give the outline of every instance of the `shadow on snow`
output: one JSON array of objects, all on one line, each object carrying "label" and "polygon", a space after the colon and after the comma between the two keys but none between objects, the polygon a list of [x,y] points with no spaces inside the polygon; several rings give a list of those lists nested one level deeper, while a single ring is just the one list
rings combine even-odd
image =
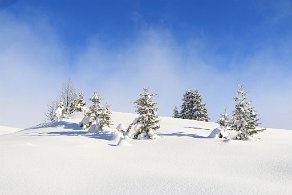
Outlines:
[{"label": "shadow on snow", "polygon": [[202,130],[207,130],[208,131],[213,129],[206,128],[194,127],[193,127],[183,127],[189,129]]},{"label": "shadow on snow", "polygon": [[90,133],[86,130],[82,130],[82,128],[76,123],[71,123],[64,121],[59,121],[61,122],[48,123],[40,124],[38,125],[24,130],[30,130],[48,128],[57,128],[59,127],[65,130],[72,130],[70,131],[56,131],[36,133],[35,132],[31,134],[26,134],[27,137],[27,135],[32,136],[82,136],[90,138],[98,139],[107,140],[109,141],[113,139],[114,135],[112,133],[108,132],[102,132]]},{"label": "shadow on snow", "polygon": [[114,135],[112,133],[102,132],[92,133],[88,133],[88,132],[84,130],[82,131],[67,131],[53,132],[49,132],[45,135],[58,136],[84,136],[89,138],[100,139],[106,140],[110,141],[113,140]]},{"label": "shadow on snow", "polygon": [[44,123],[31,127],[27,129],[24,130],[27,130],[34,129],[51,128],[61,127],[65,129],[76,130],[81,130],[81,126],[80,128],[79,124],[75,123],[71,123],[64,121],[59,121],[61,122]]},{"label": "shadow on snow", "polygon": [[[90,138],[106,140],[110,141],[113,140],[114,135],[112,133],[108,132],[104,132],[90,133],[86,130],[82,130],[78,123],[71,123],[64,121],[59,121],[61,122],[48,123],[40,124],[38,125],[24,130],[34,129],[51,128],[55,128],[59,127],[66,130],[67,129],[72,131],[57,131],[47,132],[35,134],[31,134],[30,136],[82,136]],[[173,136],[180,137],[189,137],[197,139],[204,138],[211,138],[208,136],[203,136],[192,133],[178,132],[174,133],[161,133],[158,135],[162,136],[166,136],[175,137]],[[206,130],[208,131],[213,129],[194,127],[185,127],[183,128],[188,128],[200,130]]]},{"label": "shadow on snow", "polygon": [[176,133],[164,134],[160,134],[158,135],[165,136],[172,136],[181,137],[185,137],[198,138],[196,139],[201,138],[208,138],[208,136],[206,136],[206,137],[195,134],[193,134],[182,132],[178,132]]}]

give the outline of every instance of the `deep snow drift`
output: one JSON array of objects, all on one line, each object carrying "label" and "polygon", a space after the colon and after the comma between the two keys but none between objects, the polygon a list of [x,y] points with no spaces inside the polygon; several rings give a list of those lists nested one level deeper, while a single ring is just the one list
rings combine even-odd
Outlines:
[{"label": "deep snow drift", "polygon": [[[114,139],[115,135],[108,133],[90,134],[79,128],[80,116],[69,120],[53,124],[43,125],[13,133],[0,136],[0,194],[150,194],[292,194],[292,131],[268,129],[262,133],[255,136],[253,141],[227,141],[209,137],[212,131],[219,126],[215,123],[210,123],[161,117],[159,133],[160,138],[155,140],[131,140],[118,145],[119,139]],[[114,129],[120,122],[127,126],[135,118],[135,114],[119,113],[113,113]]]}]

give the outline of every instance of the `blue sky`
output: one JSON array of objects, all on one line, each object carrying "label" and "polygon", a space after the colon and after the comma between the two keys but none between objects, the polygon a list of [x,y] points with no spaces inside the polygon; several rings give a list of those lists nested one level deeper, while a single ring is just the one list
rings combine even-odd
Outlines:
[{"label": "blue sky", "polygon": [[[160,115],[171,115],[174,106],[180,106],[182,95],[187,89],[199,89],[207,106],[212,120],[215,121],[226,106],[230,114],[234,107],[232,97],[234,97],[239,84],[244,83],[249,94],[250,99],[259,112],[264,126],[292,129],[290,119],[292,108],[290,101],[292,97],[292,43],[292,2],[287,0],[267,1],[262,0],[182,1],[144,1],[132,0],[110,1],[52,0],[48,1],[38,0],[0,0],[0,90],[6,95],[1,95],[0,100],[4,103],[0,112],[0,125],[25,126],[41,122],[47,103],[56,98],[62,84],[66,79],[71,78],[79,90],[83,90],[88,98],[96,90],[102,94],[104,101],[110,103],[115,111],[134,112],[133,103],[143,86],[149,86],[158,96]],[[30,110],[31,115],[25,113]],[[22,101],[17,100],[20,96]]]},{"label": "blue sky", "polygon": [[61,1],[53,0],[49,1],[39,0],[2,0],[2,10],[6,10],[12,13],[17,17],[32,22],[41,16],[53,27],[63,44],[69,48],[74,54],[84,47],[92,37],[97,37],[103,40],[103,44],[111,49],[120,48],[139,35],[141,31],[151,28],[158,29],[162,29],[170,31],[178,43],[183,45],[194,37],[204,39],[216,47],[214,52],[223,56],[234,55],[241,55],[244,57],[251,55],[258,49],[259,45],[267,40],[273,41],[290,35],[292,23],[290,10],[291,2],[282,0],[278,1],[248,0],[244,1],[234,0],[225,0],[219,1],[213,0],[181,1],[177,0],[169,1],[164,0],[146,1],[130,0],[112,1],[114,0],[95,1],[69,0]]}]

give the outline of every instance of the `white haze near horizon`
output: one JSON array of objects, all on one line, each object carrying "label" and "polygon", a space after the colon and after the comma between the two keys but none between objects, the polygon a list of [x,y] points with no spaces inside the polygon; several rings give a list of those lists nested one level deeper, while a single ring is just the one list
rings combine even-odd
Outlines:
[{"label": "white haze near horizon", "polygon": [[[260,115],[262,125],[267,127],[292,129],[290,117],[292,109],[292,79],[290,74],[289,65],[292,60],[288,52],[282,56],[277,55],[276,50],[291,51],[291,39],[282,40],[273,48],[269,42],[260,45],[258,51],[253,55],[242,59],[235,56],[229,59],[225,59],[214,52],[215,48],[208,41],[195,37],[189,40],[188,44],[182,45],[178,44],[169,31],[146,28],[135,38],[123,47],[112,51],[103,45],[102,41],[93,37],[83,49],[72,57],[61,42],[54,28],[44,19],[40,19],[29,22],[15,17],[3,11],[0,15],[0,88],[1,92],[0,101],[0,125],[19,127],[26,127],[43,122],[48,103],[57,97],[63,82],[71,78],[76,88],[85,92],[87,100],[94,91],[98,91],[103,98],[104,102],[110,103],[113,111],[134,112],[133,103],[144,86],[150,87],[151,91],[158,93],[157,99],[160,115],[171,116],[174,106],[180,106],[183,93],[189,89],[198,89],[202,95],[204,102],[207,106],[211,120],[215,122],[226,107],[230,114],[234,106],[233,96],[234,97],[239,84],[244,83],[249,99]],[[217,65],[223,62],[229,62],[225,66]]]}]

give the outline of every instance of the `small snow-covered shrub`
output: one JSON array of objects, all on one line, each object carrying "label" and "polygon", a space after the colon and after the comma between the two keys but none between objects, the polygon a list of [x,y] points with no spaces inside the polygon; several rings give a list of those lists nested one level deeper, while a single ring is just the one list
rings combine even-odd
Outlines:
[{"label": "small snow-covered shrub", "polygon": [[217,128],[212,131],[208,137],[209,138],[218,138],[231,140],[236,139],[237,136],[239,132],[238,132],[234,130],[232,130],[227,127],[225,127],[221,126]]},{"label": "small snow-covered shrub", "polygon": [[65,117],[66,119],[66,112],[65,107],[63,102],[61,101],[58,105],[58,106],[55,112],[56,121],[58,122],[64,119]]},{"label": "small snow-covered shrub", "polygon": [[225,128],[228,127],[229,123],[229,120],[228,115],[226,111],[225,109],[225,111],[222,115],[221,113],[219,120],[217,122],[220,126]]},{"label": "small snow-covered shrub", "polygon": [[220,131],[218,135],[219,138],[221,138],[233,140],[237,139],[239,132],[237,131],[226,128],[222,127],[224,128],[220,128],[219,127]]},{"label": "small snow-covered shrub", "polygon": [[176,106],[173,111],[173,118],[180,118],[180,114]]},{"label": "small snow-covered shrub", "polygon": [[56,121],[56,111],[58,107],[58,105],[57,101],[52,101],[48,106],[47,112],[45,114],[46,119],[44,120],[47,122],[52,122]]}]

